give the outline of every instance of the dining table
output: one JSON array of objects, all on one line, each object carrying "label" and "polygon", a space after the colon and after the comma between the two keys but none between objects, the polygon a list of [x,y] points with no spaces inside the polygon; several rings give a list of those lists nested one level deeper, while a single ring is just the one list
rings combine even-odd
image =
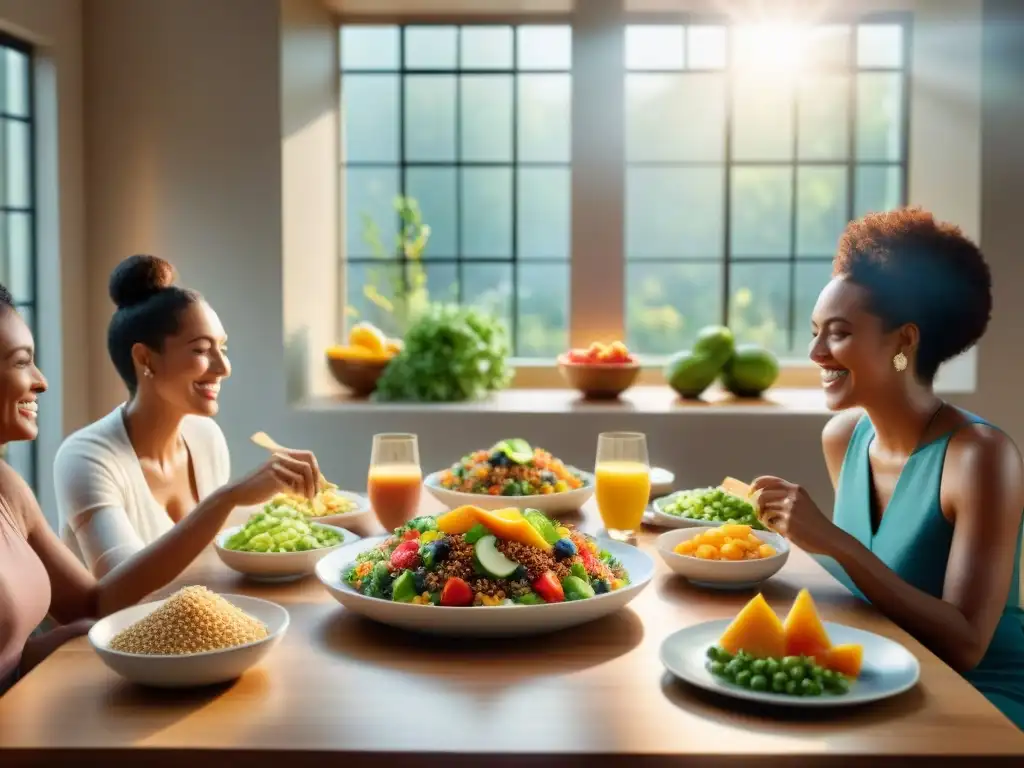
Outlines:
[{"label": "dining table", "polygon": [[[1024,734],[954,670],[867,603],[854,596],[809,555],[793,546],[784,568],[758,588],[781,616],[802,587],[809,589],[824,619],[871,631],[902,644],[921,662],[919,683],[899,696],[867,705],[827,708],[768,707],[692,687],[667,673],[658,652],[665,637],[687,626],[734,616],[754,593],[697,588],[671,572],[657,553],[655,541],[662,531],[644,524],[634,543],[657,562],[653,580],[623,609],[605,618],[550,634],[506,639],[473,639],[417,634],[374,623],[341,606],[314,575],[289,583],[257,583],[226,567],[211,546],[179,578],[152,597],[165,597],[185,585],[200,584],[222,594],[250,595],[273,601],[289,610],[290,628],[274,651],[232,683],[195,690],[148,689],[125,682],[103,664],[84,636],[65,644],[0,698],[0,767],[185,768],[351,766],[460,766],[877,765],[949,761],[1024,765]],[[594,534],[602,527],[593,499],[579,511],[560,518]],[[441,512],[441,504],[424,496],[420,514]],[[362,535],[384,533],[373,518]]]}]

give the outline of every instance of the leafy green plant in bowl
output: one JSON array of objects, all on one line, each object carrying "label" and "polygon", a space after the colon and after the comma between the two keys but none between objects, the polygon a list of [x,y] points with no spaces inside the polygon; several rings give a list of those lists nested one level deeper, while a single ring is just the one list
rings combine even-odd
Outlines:
[{"label": "leafy green plant in bowl", "polygon": [[508,332],[501,320],[494,315],[474,307],[454,304],[434,303],[412,321],[404,337],[403,349],[392,360],[378,381],[373,399],[384,401],[450,402],[478,399],[507,386],[512,379],[512,370],[508,365],[511,348]]}]

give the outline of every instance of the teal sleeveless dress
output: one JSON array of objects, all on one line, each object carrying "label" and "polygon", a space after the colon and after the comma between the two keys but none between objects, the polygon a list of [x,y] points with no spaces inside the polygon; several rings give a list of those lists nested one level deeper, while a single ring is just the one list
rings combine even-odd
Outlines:
[{"label": "teal sleeveless dress", "polygon": [[[940,484],[945,456],[952,431],[921,446],[911,455],[902,471],[877,531],[873,531],[871,512],[871,477],[868,449],[876,431],[867,416],[863,416],[855,427],[841,469],[834,509],[834,523],[858,540],[906,582],[937,598],[942,598],[946,567],[952,541],[953,527],[940,511]],[[1020,607],[1021,530],[1018,534],[1012,581],[1007,603],[986,654],[978,665],[963,676],[1020,728],[1024,730],[1024,612]],[[821,563],[859,598],[867,600],[838,563],[829,558],[820,558]],[[973,414],[962,412],[973,423],[989,424]]]}]

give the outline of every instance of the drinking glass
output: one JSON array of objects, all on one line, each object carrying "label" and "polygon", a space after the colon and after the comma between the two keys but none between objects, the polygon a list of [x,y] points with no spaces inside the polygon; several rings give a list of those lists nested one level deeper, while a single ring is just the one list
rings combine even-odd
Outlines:
[{"label": "drinking glass", "polygon": [[599,434],[595,470],[596,496],[601,518],[610,537],[621,542],[631,540],[640,526],[650,495],[650,468],[645,434],[633,432],[609,432]]},{"label": "drinking glass", "polygon": [[368,494],[371,505],[379,521],[389,533],[415,516],[419,507],[422,482],[422,472],[420,466],[417,435],[408,433],[382,433],[374,435],[368,475]]}]

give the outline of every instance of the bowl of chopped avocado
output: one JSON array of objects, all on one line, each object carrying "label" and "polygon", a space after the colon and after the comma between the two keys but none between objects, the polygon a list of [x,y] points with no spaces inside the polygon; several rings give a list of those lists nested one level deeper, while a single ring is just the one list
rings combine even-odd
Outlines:
[{"label": "bowl of chopped avocado", "polygon": [[269,504],[252,515],[245,524],[224,529],[215,540],[215,549],[222,562],[230,568],[253,579],[264,581],[288,581],[304,577],[314,572],[317,562],[327,554],[344,545],[357,541],[360,537],[346,529],[309,520],[297,510]]}]

